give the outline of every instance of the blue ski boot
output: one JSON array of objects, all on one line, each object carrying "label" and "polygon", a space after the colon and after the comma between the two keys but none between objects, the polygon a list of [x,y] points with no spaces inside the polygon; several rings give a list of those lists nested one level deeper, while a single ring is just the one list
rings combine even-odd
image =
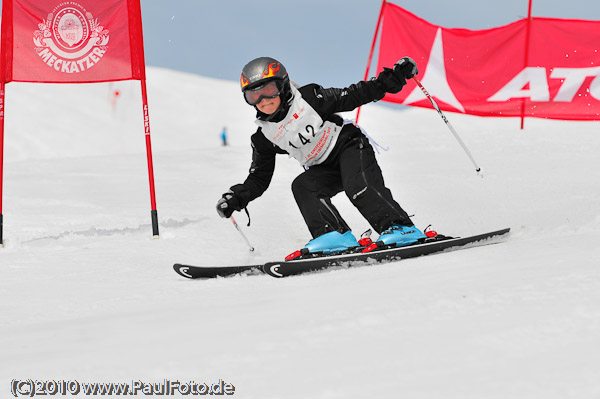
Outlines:
[{"label": "blue ski boot", "polygon": [[395,224],[381,233],[380,238],[376,241],[383,243],[382,245],[396,244],[396,247],[407,246],[416,243],[418,240],[427,238],[427,236],[417,228],[414,226],[404,226]]},{"label": "blue ski boot", "polygon": [[336,231],[332,231],[324,234],[308,242],[304,248],[289,255],[284,259],[291,260],[303,255],[310,253],[320,252],[327,254],[334,252],[340,252],[352,247],[357,247],[360,245],[352,233],[348,231],[342,234]]}]

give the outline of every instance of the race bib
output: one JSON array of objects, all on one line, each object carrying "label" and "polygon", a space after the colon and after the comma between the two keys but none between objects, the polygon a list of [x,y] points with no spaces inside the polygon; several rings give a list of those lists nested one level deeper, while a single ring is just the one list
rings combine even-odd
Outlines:
[{"label": "race bib", "polygon": [[266,138],[279,147],[287,152],[304,166],[310,166],[318,164],[324,161],[335,146],[341,127],[330,121],[323,121],[319,114],[303,99],[300,93],[295,87],[291,86],[294,98],[286,117],[280,122],[271,122],[256,120]]}]

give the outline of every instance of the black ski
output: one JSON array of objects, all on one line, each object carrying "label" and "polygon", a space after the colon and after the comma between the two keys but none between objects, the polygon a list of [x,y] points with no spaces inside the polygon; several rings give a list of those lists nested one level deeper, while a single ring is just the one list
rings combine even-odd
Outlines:
[{"label": "black ski", "polygon": [[376,250],[365,254],[359,252],[355,253],[321,256],[312,258],[278,262],[269,262],[263,265],[228,266],[224,267],[208,266],[196,266],[180,264],[174,264],[174,270],[181,276],[192,279],[203,279],[232,276],[238,274],[260,274],[265,273],[275,277],[284,277],[336,267],[350,267],[390,262],[437,253],[449,249],[463,249],[468,244],[475,246],[485,245],[484,240],[497,236],[503,235],[509,232],[510,228],[462,238],[451,238],[440,236],[424,243],[418,243],[411,246]]},{"label": "black ski", "polygon": [[473,244],[473,246],[484,245],[481,241],[495,236],[503,235],[509,232],[510,228],[500,230],[491,232],[462,238],[444,238],[423,243],[419,243],[405,247],[393,248],[378,250],[364,254],[360,253],[346,254],[280,262],[268,262],[262,268],[263,272],[274,277],[284,277],[336,267],[350,267],[375,264],[380,263],[385,263],[437,253],[449,249],[463,249],[468,244]]},{"label": "black ski", "polygon": [[187,278],[194,279],[204,278],[203,279],[219,277],[226,277],[238,274],[242,274],[244,273],[251,274],[258,273],[262,274],[262,265],[227,266],[226,267],[204,266],[195,266],[180,264],[174,264],[173,269],[180,275]]}]

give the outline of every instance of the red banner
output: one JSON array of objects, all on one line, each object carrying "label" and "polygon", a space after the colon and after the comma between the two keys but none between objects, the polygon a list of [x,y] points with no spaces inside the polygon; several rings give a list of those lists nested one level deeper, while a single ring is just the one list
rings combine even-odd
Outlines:
[{"label": "red banner", "polygon": [[76,83],[111,81],[144,78],[144,61],[140,5],[139,0],[4,0],[2,6],[1,66],[0,77],[1,82],[19,81],[23,82]]},{"label": "red banner", "polygon": [[[418,78],[443,110],[486,116],[521,116],[524,103],[524,116],[578,120],[600,120],[600,21],[572,20],[544,18],[523,19],[502,27],[484,30],[449,29],[434,25],[393,4],[385,3],[378,61],[378,70],[391,66],[403,56],[411,56],[417,63],[419,70]],[[431,104],[412,79],[400,93],[387,95],[383,100],[397,103],[432,108]]]}]

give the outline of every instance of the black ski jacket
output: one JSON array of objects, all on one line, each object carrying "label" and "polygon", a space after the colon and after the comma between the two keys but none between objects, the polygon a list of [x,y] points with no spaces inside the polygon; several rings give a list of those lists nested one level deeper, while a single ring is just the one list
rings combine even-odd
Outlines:
[{"label": "black ski jacket", "polygon": [[[382,84],[376,78],[368,81],[362,81],[345,88],[325,88],[316,84],[309,84],[298,89],[304,99],[321,117],[325,121],[330,121],[340,126],[344,126],[339,135],[350,133],[350,129],[359,130],[354,124],[343,125],[343,118],[337,112],[351,111],[360,106],[383,98],[386,92]],[[230,188],[239,199],[242,208],[246,207],[249,202],[262,195],[271,182],[275,167],[275,159],[277,154],[287,154],[287,152],[269,141],[263,134],[260,127],[251,137],[252,153],[252,161],[248,176],[243,184],[234,185]],[[258,111],[257,115],[258,119],[266,120],[268,116]],[[281,118],[285,117],[286,109]]]}]

